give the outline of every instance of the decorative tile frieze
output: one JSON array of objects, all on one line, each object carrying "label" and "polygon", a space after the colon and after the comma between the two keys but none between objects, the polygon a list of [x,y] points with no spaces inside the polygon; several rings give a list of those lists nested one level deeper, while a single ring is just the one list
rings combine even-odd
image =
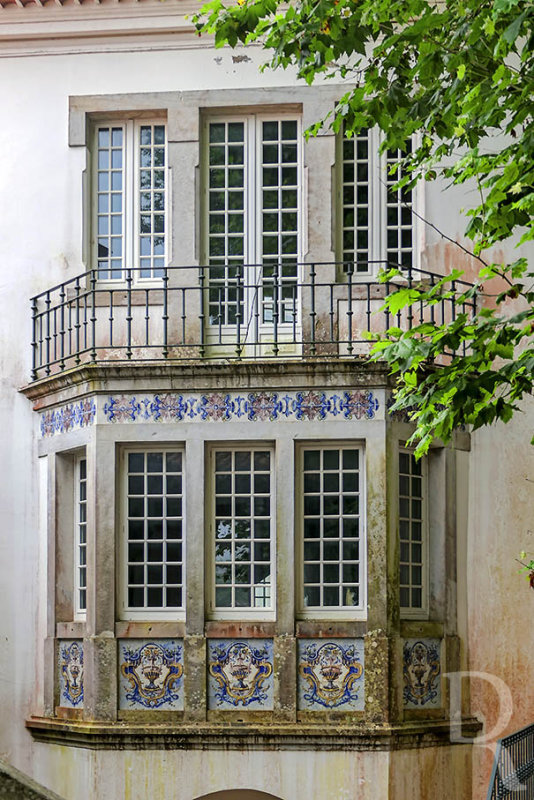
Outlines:
[{"label": "decorative tile frieze", "polygon": [[139,640],[129,639],[119,641],[119,709],[124,710],[139,710],[170,711],[183,709],[183,645],[177,641],[164,639],[150,640]]},{"label": "decorative tile frieze", "polygon": [[208,708],[219,710],[273,710],[273,642],[269,639],[256,639],[240,640],[226,639],[224,640],[209,640],[208,645]]},{"label": "decorative tile frieze", "polygon": [[73,708],[83,708],[84,702],[84,669],[83,642],[79,640],[61,640],[58,644],[58,674],[59,696],[59,706]]},{"label": "decorative tile frieze", "polygon": [[436,708],[441,706],[441,683],[440,676],[441,670],[440,639],[405,639],[403,649],[403,689],[404,707],[409,709]]},{"label": "decorative tile frieze", "polygon": [[344,711],[364,710],[364,639],[303,639],[298,641],[298,706],[300,710],[313,711],[337,710]]},{"label": "decorative tile frieze", "polygon": [[242,394],[232,393],[215,393],[200,395],[170,394],[160,394],[142,397],[122,395],[108,398],[104,405],[104,417],[111,422],[153,421],[158,422],[203,421],[290,421],[338,419],[354,420],[375,418],[380,404],[372,391],[353,390],[336,393],[317,391],[280,393],[274,392],[259,392]]},{"label": "decorative tile frieze", "polygon": [[74,403],[70,403],[52,410],[43,412],[40,417],[40,433],[43,438],[50,437],[60,433],[65,433],[72,430],[87,427],[95,423],[96,415],[96,402],[94,396]]},{"label": "decorative tile frieze", "polygon": [[92,397],[40,413],[40,432],[43,439],[99,423],[128,423],[227,422],[231,421],[250,422],[287,422],[378,419],[382,405],[374,391],[358,390],[340,391],[271,392],[186,394],[169,393],[138,395],[120,395],[104,397]]}]

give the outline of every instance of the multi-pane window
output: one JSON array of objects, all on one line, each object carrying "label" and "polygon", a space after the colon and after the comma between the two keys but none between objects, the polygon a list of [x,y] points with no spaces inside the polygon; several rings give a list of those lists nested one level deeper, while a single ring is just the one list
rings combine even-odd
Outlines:
[{"label": "multi-pane window", "polygon": [[99,280],[124,280],[129,273],[133,280],[159,278],[164,274],[166,246],[166,132],[164,124],[130,120],[114,124],[101,124],[96,127],[96,161],[94,175],[94,191],[96,206],[93,236],[96,263]]},{"label": "multi-pane window", "polygon": [[301,452],[302,534],[302,590],[301,605],[303,614],[310,610],[327,611],[345,609],[364,609],[364,589],[365,585],[361,496],[361,450],[355,447],[304,447]]},{"label": "multi-pane window", "polygon": [[213,609],[218,612],[233,611],[269,610],[273,608],[273,566],[274,562],[272,456],[270,448],[218,448],[212,451],[212,511],[213,533],[211,544],[213,550],[214,586]]},{"label": "multi-pane window", "polygon": [[424,611],[426,603],[426,546],[425,523],[425,490],[426,486],[425,461],[415,459],[414,454],[408,451],[399,451],[399,541],[400,552],[399,559],[400,607],[405,611],[418,612]]},{"label": "multi-pane window", "polygon": [[387,189],[386,202],[386,248],[387,260],[390,266],[413,266],[413,190],[406,188],[393,189],[393,186],[406,175],[401,163],[403,156],[412,151],[411,142],[408,142],[406,151],[386,150],[386,185]]},{"label": "multi-pane window", "polygon": [[87,483],[87,463],[85,457],[81,457],[76,460],[75,479],[75,556],[74,560],[75,568],[74,584],[75,592],[75,611],[77,616],[84,616],[87,608]]},{"label": "multi-pane window", "polygon": [[124,611],[129,614],[137,612],[159,612],[183,608],[183,493],[182,480],[183,474],[182,451],[161,449],[147,450],[140,449],[126,452],[125,487],[125,554],[124,565],[126,569]]},{"label": "multi-pane window", "polygon": [[[385,154],[379,155],[379,139],[377,131],[371,130],[359,134],[353,137],[343,136],[339,143],[340,216],[339,251],[345,272],[368,274],[376,271],[379,262],[387,262],[392,266],[412,266],[414,262],[414,240],[413,191],[405,188],[394,190],[392,186],[404,177],[402,166],[391,170],[402,162],[403,150],[387,150]],[[412,148],[409,142],[408,151]]]},{"label": "multi-pane window", "polygon": [[207,121],[205,133],[205,170],[206,192],[205,247],[209,273],[208,307],[210,327],[217,327],[241,325],[243,331],[265,324],[296,324],[298,315],[297,293],[298,263],[300,256],[299,222],[301,151],[299,120],[263,118],[254,114],[242,118],[214,119]]}]

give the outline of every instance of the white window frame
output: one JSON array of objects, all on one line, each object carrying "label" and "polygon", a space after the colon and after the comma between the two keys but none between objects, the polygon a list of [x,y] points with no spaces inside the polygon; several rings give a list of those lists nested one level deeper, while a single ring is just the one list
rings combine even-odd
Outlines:
[{"label": "white window frame", "polygon": [[[222,620],[227,621],[240,620],[246,622],[255,620],[260,621],[272,621],[276,619],[277,586],[276,495],[276,479],[275,444],[270,441],[252,441],[240,443],[231,442],[209,443],[207,452],[205,480],[206,490],[206,534],[205,538],[206,588],[206,620]],[[217,608],[215,604],[215,544],[216,540],[215,519],[215,454],[221,451],[243,452],[270,451],[270,544],[271,606],[267,608]]]},{"label": "white window frame", "polygon": [[[87,546],[88,512],[89,508],[87,494],[88,479],[87,470],[87,458],[85,453],[75,456],[74,467],[74,557],[73,561],[74,569],[74,601],[73,605],[74,611],[74,621],[85,621],[87,613]],[[80,601],[80,594],[83,589],[85,593],[85,607],[82,608]],[[85,487],[85,498],[81,498],[81,488],[82,480]],[[81,551],[82,547],[85,554],[85,564],[81,564]],[[81,474],[82,462],[85,462],[85,478]],[[85,520],[81,519],[82,502],[85,510]],[[81,573],[83,569],[85,580],[85,587],[81,583]],[[85,542],[81,542],[82,525],[85,536]]]},{"label": "white window frame", "polygon": [[[368,269],[364,271],[353,270],[352,281],[367,280],[377,274],[380,268],[386,266],[388,249],[387,244],[387,152],[379,153],[379,149],[384,137],[378,128],[368,129],[368,211],[369,215],[368,224],[369,235],[368,242]],[[341,130],[336,139],[335,173],[336,177],[336,223],[335,227],[336,259],[340,263],[339,276],[341,280],[346,281],[346,273],[342,264],[344,251],[343,240],[343,191],[344,187],[343,168],[343,148],[344,134]],[[421,181],[412,190],[412,268],[420,269],[421,246],[420,239],[420,228],[418,216],[422,212],[423,189]],[[353,208],[356,215],[358,206],[356,201]],[[417,142],[416,137],[413,137],[413,147]]]},{"label": "white window frame", "polygon": [[[90,257],[91,269],[96,272],[99,286],[114,288],[127,284],[127,269],[131,267],[132,284],[136,285],[149,286],[161,286],[162,281],[160,277],[141,277],[140,268],[140,130],[142,126],[162,125],[165,131],[164,198],[164,238],[163,269],[168,267],[170,256],[171,230],[170,231],[172,177],[168,159],[168,139],[167,120],[165,116],[152,116],[146,117],[112,117],[95,120],[92,127],[91,144],[92,163],[91,174],[91,186]],[[123,186],[122,190],[123,202],[122,216],[123,220],[122,239],[123,243],[122,262],[122,274],[121,278],[99,277],[98,266],[98,133],[100,128],[121,128],[123,132]]]},{"label": "white window frame", "polygon": [[[202,188],[201,219],[201,264],[209,265],[209,127],[211,123],[224,122],[242,122],[245,128],[244,137],[245,156],[244,183],[245,210],[243,235],[245,242],[243,261],[245,272],[244,283],[250,287],[245,293],[244,318],[240,323],[244,333],[248,326],[253,342],[260,342],[263,335],[270,336],[274,323],[262,321],[263,295],[260,268],[262,261],[262,215],[263,209],[262,196],[262,122],[274,122],[295,121],[297,125],[297,269],[296,284],[302,284],[302,269],[304,246],[304,211],[303,207],[304,187],[304,155],[302,125],[302,111],[282,109],[278,112],[263,113],[252,110],[244,112],[220,111],[203,115],[201,133],[201,184]],[[235,323],[221,326],[230,344],[235,345]],[[299,337],[302,321],[301,302],[299,298],[301,290],[297,290],[296,326]],[[283,340],[285,331],[291,335],[294,323],[278,320],[278,330]],[[252,331],[256,323],[253,317],[255,286],[258,286],[257,309],[259,313],[258,331]],[[207,329],[208,344],[210,340],[210,325]],[[246,269],[257,265],[255,270]],[[215,325],[213,331],[219,330]]]},{"label": "white window frame", "polygon": [[[185,447],[184,443],[176,442],[156,445],[144,443],[132,444],[122,448],[119,457],[120,481],[120,498],[121,520],[119,528],[120,535],[118,548],[119,586],[118,597],[119,601],[118,618],[122,620],[143,621],[155,621],[162,620],[185,621],[186,607],[186,586],[187,576],[186,553],[186,507],[187,503],[186,488]],[[128,455],[135,452],[156,453],[180,452],[182,456],[182,468],[181,472],[182,484],[181,498],[182,502],[182,535],[181,539],[182,551],[182,606],[165,609],[133,608],[128,607],[128,517]]]},{"label": "white window frame", "polygon": [[[296,442],[295,468],[296,472],[295,492],[296,496],[295,518],[296,522],[296,573],[295,577],[296,593],[296,619],[310,619],[340,621],[365,621],[367,616],[367,524],[366,505],[367,501],[365,447],[361,440],[349,441],[327,440]],[[359,454],[358,458],[359,488],[359,571],[359,606],[347,607],[338,606],[310,607],[304,605],[304,451],[313,449],[324,450],[357,450]]]},{"label": "white window frame", "polygon": [[[422,515],[421,522],[421,556],[422,560],[421,571],[422,583],[421,587],[422,601],[421,607],[400,606],[400,568],[401,564],[400,555],[400,548],[401,544],[400,533],[400,454],[404,453],[413,457],[414,450],[400,445],[397,456],[397,494],[398,510],[397,517],[398,521],[397,538],[399,557],[398,577],[399,585],[399,599],[400,615],[402,619],[428,619],[429,613],[429,585],[430,577],[429,540],[428,491],[429,487],[428,472],[428,456],[422,457],[419,462],[421,466],[421,511]],[[410,548],[413,543],[410,536]],[[411,556],[410,557],[410,570],[412,565]],[[412,587],[410,582],[409,586],[410,592]]]}]

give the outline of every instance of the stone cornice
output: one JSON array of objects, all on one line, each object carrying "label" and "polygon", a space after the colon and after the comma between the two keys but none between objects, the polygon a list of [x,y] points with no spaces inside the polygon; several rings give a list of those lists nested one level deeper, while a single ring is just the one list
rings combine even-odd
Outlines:
[{"label": "stone cornice", "polygon": [[390,388],[392,384],[385,364],[368,362],[365,358],[352,357],[344,359],[314,359],[295,361],[279,359],[275,361],[209,362],[196,362],[176,364],[156,362],[152,363],[102,363],[79,366],[34,382],[19,390],[33,402],[35,410],[42,410],[67,401],[82,398],[91,394],[124,392],[207,391],[220,389],[241,391],[285,388],[309,390],[316,387],[357,388],[367,389]]},{"label": "stone cornice", "polygon": [[461,725],[444,721],[411,721],[400,725],[366,724],[340,725],[319,723],[314,725],[296,723],[251,725],[237,723],[216,725],[207,723],[153,724],[134,724],[127,722],[94,722],[32,717],[25,724],[36,741],[94,749],[116,750],[129,749],[208,749],[272,751],[279,750],[386,751],[451,745],[475,737],[482,727],[479,721],[471,717],[463,720]]}]

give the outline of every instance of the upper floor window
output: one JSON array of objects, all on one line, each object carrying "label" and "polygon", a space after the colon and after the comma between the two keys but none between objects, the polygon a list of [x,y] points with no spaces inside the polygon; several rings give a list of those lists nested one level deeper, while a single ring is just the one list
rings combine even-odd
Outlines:
[{"label": "upper floor window", "polygon": [[403,177],[402,166],[392,173],[392,168],[402,160],[403,152],[399,150],[388,150],[380,156],[378,152],[380,140],[377,130],[369,130],[352,137],[342,136],[338,142],[338,177],[339,195],[338,212],[340,220],[338,235],[338,257],[343,261],[345,273],[350,269],[356,274],[367,274],[376,272],[379,262],[386,262],[391,266],[414,266],[414,216],[412,212],[415,199],[413,189],[393,189],[394,184]]},{"label": "upper floor window", "polygon": [[217,117],[206,120],[204,131],[204,171],[205,205],[203,224],[204,260],[209,266],[209,321],[212,328],[241,325],[248,328],[276,324],[296,324],[298,312],[297,300],[298,264],[302,257],[300,214],[301,174],[301,139],[300,120],[292,117],[252,115]]},{"label": "upper floor window", "polygon": [[95,199],[95,209],[93,221],[93,264],[97,266],[99,280],[125,280],[127,268],[134,280],[162,278],[166,261],[166,208],[166,129],[164,123],[141,120],[127,120],[121,122],[96,125],[95,131],[93,185],[93,195]]}]

